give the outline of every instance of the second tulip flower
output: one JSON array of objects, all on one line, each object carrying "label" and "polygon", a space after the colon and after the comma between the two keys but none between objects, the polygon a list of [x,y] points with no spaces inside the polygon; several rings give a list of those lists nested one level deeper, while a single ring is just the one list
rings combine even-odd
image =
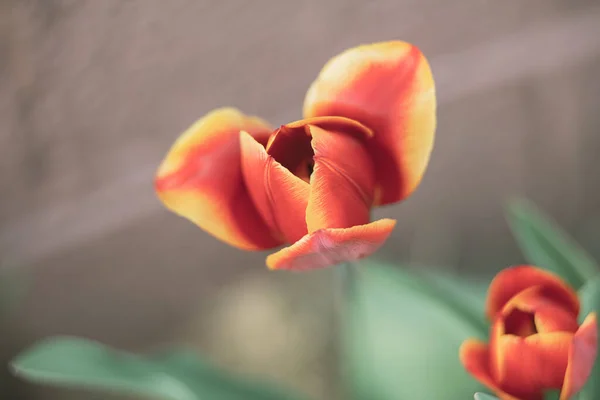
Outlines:
[{"label": "second tulip flower", "polygon": [[576,292],[557,276],[538,268],[530,266],[519,266],[506,269],[499,273],[490,285],[487,301],[487,316],[492,322],[489,345],[474,339],[464,342],[460,351],[460,358],[467,371],[482,383],[495,391],[501,400],[543,400],[545,391],[560,390],[560,400],[568,400],[583,387],[590,375],[597,353],[597,323],[595,313],[590,313],[580,326],[578,322],[580,303]]}]

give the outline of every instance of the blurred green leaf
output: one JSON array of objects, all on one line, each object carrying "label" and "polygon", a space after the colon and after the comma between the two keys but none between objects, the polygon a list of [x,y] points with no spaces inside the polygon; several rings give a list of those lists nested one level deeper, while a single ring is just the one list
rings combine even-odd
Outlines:
[{"label": "blurred green leaf", "polygon": [[559,275],[575,288],[580,288],[586,281],[595,277],[599,270],[595,261],[571,238],[548,217],[528,201],[519,200],[509,203],[508,210],[508,222],[515,237],[528,262],[542,268],[547,269]]},{"label": "blurred green leaf", "polygon": [[146,396],[153,399],[176,400],[298,400],[297,396],[262,385],[234,378],[215,369],[190,352],[182,350],[148,356],[138,356],[114,350],[99,343],[77,338],[57,337],[40,342],[17,357],[12,364],[15,374],[27,380],[58,386],[86,388]]},{"label": "blurred green leaf", "polygon": [[420,289],[429,294],[442,300],[456,312],[478,328],[483,338],[487,337],[489,325],[485,315],[485,299],[490,281],[482,281],[473,279],[466,277],[459,277],[444,273],[438,270],[432,270],[428,268],[424,268],[414,272],[416,277],[421,280]]},{"label": "blurred green leaf", "polygon": [[587,282],[578,292],[579,297],[581,302],[580,322],[582,322],[589,313],[594,312],[600,312],[600,276],[598,276],[593,279]]},{"label": "blurred green leaf", "polygon": [[[600,277],[596,277],[596,278],[587,282],[579,291],[579,295],[582,306],[579,318],[581,323],[589,313],[593,312],[600,313]],[[600,399],[600,363],[597,356],[595,364],[589,379],[579,396],[580,400],[593,400]]]},{"label": "blurred green leaf", "polygon": [[459,281],[446,280],[441,275],[433,278],[392,267],[364,261],[355,271],[342,330],[344,351],[343,364],[349,388],[356,399],[379,400],[395,400],[400,399],[423,400],[439,399],[450,400],[462,400],[472,397],[481,387],[464,369],[460,363],[458,353],[460,344],[469,337],[485,338],[486,332],[479,322],[474,322],[476,306],[471,309],[462,307],[470,301],[477,303],[483,302],[483,298],[476,298],[475,291],[463,290],[467,286]]},{"label": "blurred green leaf", "polygon": [[488,394],[478,392],[474,396],[475,400],[500,400],[496,397]]}]

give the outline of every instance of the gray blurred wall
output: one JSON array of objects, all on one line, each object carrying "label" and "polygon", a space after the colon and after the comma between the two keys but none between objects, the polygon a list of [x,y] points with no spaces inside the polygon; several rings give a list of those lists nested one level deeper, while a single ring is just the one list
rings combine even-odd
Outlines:
[{"label": "gray blurred wall", "polygon": [[162,208],[152,190],[153,172],[178,133],[212,108],[230,104],[279,124],[298,119],[305,90],[323,65],[333,55],[356,44],[400,38],[417,44],[430,59],[437,83],[440,110],[437,140],[430,167],[418,192],[406,202],[376,212],[399,220],[398,228],[379,257],[421,264],[447,266],[462,271],[489,273],[522,260],[504,222],[501,208],[514,195],[529,197],[590,246],[600,228],[600,171],[596,160],[600,147],[600,3],[596,0],[371,0],[244,1],[142,0],[0,0],[0,260],[5,268],[18,267],[30,272],[31,290],[10,329],[15,331],[15,350],[45,335],[67,333],[96,338],[119,347],[140,350],[190,335],[189,320],[199,313],[210,312],[220,290],[256,276],[278,287],[297,286],[300,294],[311,289],[326,294],[327,272],[300,277],[266,272],[263,254],[235,251]]}]

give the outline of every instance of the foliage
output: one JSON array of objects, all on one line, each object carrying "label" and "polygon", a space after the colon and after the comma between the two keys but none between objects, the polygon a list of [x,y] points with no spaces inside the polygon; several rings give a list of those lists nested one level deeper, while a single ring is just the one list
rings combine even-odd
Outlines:
[{"label": "foliage", "polygon": [[527,260],[532,264],[549,270],[559,275],[574,288],[578,289],[590,279],[594,278],[599,269],[597,263],[571,238],[551,220],[532,204],[523,200],[510,202],[507,213],[509,224],[515,237]]},{"label": "foliage", "polygon": [[297,400],[301,397],[262,384],[246,381],[229,375],[213,367],[190,351],[178,350],[147,356],[135,355],[117,351],[99,343],[77,338],[57,337],[40,342],[19,356],[13,363],[13,368],[16,374],[32,381],[62,386],[79,387],[146,396],[150,398],[169,400],[198,400],[211,399],[234,400]]},{"label": "foliage", "polygon": [[[344,383],[348,397],[357,400],[430,400],[434,399],[455,400],[473,398],[477,400],[498,400],[494,396],[483,393],[479,384],[465,372],[458,359],[458,349],[462,341],[470,337],[487,338],[488,323],[485,319],[483,309],[488,282],[476,282],[443,274],[438,271],[428,272],[369,261],[342,267],[348,284],[343,292],[344,300],[340,331]],[[224,372],[190,352],[181,350],[145,356],[122,353],[98,343],[76,338],[58,337],[38,343],[16,358],[12,365],[16,374],[26,380],[53,385],[71,386],[141,395],[162,400],[200,400],[205,399],[240,400],[294,400],[302,397],[262,383],[248,381]],[[598,264],[571,238],[532,204],[524,201],[510,203],[508,210],[508,220],[515,237],[529,263],[553,271],[579,290],[582,306],[582,318],[590,312],[600,310],[600,278]],[[578,400],[592,400],[600,398],[600,367],[596,365],[586,386],[578,396]]]},{"label": "foliage", "polygon": [[341,332],[345,350],[343,364],[347,369],[347,380],[353,398],[366,400],[427,399],[467,399],[481,387],[463,370],[458,359],[458,349],[464,338],[473,336],[485,337],[486,331],[483,310],[476,309],[483,303],[480,290],[473,290],[471,285],[438,275],[433,279],[431,275],[411,273],[407,270],[370,262],[357,267],[355,284],[350,292],[348,310]]}]

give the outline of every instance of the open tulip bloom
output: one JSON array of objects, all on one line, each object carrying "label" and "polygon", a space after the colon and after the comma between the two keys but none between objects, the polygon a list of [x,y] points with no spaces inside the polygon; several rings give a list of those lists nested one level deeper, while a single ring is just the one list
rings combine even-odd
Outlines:
[{"label": "open tulip bloom", "polygon": [[489,344],[473,339],[464,342],[460,351],[460,358],[467,371],[482,383],[495,391],[502,400],[543,400],[544,392],[553,389],[560,390],[560,400],[568,400],[581,389],[589,377],[597,355],[597,325],[595,312],[588,314],[582,324],[578,324],[580,303],[576,292],[558,277],[546,271],[530,266],[519,266],[506,269],[499,273],[490,285],[485,312],[492,323]]},{"label": "open tulip bloom", "polygon": [[362,258],[375,252],[388,238],[396,222],[390,218],[370,222],[371,207],[398,202],[406,198],[418,185],[427,166],[434,139],[436,106],[434,84],[430,68],[422,53],[413,45],[398,40],[356,47],[345,51],[328,62],[309,89],[304,102],[303,119],[273,130],[268,123],[232,108],[216,109],[199,120],[180,136],[168,153],[157,172],[155,187],[159,197],[166,207],[191,221],[217,238],[240,249],[263,250],[289,244],[266,258],[270,269],[304,270],[324,267]]}]

